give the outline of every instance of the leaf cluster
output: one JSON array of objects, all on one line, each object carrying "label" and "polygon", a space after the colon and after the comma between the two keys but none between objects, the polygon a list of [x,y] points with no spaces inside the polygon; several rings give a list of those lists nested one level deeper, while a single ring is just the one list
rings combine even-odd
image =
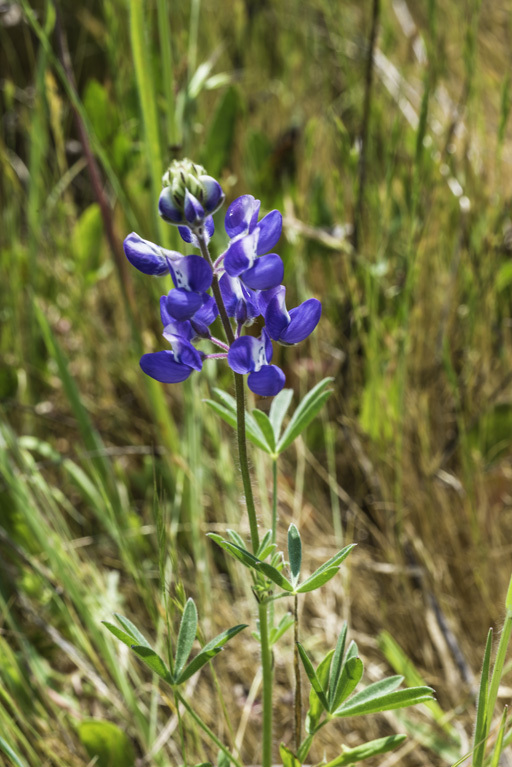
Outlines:
[{"label": "leaf cluster", "polygon": [[102,622],[110,632],[126,645],[155,673],[173,687],[183,684],[221,651],[226,643],[247,626],[246,624],[239,624],[224,631],[208,642],[191,661],[187,663],[196,637],[198,620],[196,605],[190,597],[186,603],[181,620],[174,659],[171,659],[170,668],[153,649],[148,641],[135,625],[127,618],[116,613],[114,614],[121,628],[107,621]]},{"label": "leaf cluster", "polygon": [[[305,429],[318,413],[332,392],[328,387],[333,380],[330,376],[322,380],[306,394],[297,407],[283,432],[283,422],[291,403],[293,393],[292,389],[284,389],[274,398],[268,415],[262,411],[256,408],[250,413],[245,411],[247,438],[257,447],[271,456],[275,461],[280,454],[286,450]],[[210,407],[231,426],[236,430],[237,426],[236,405],[236,398],[217,388],[213,391],[220,402],[213,400],[204,400]]]}]

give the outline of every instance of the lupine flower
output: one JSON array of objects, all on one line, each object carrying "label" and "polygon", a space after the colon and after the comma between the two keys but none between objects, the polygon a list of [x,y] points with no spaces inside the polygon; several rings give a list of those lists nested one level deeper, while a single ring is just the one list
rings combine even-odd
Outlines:
[{"label": "lupine flower", "polygon": [[169,263],[176,259],[181,259],[184,257],[178,252],[164,249],[149,241],[142,239],[137,233],[133,232],[125,238],[123,245],[125,254],[132,265],[140,271],[145,274],[153,276],[161,276],[169,274]]},{"label": "lupine flower", "polygon": [[170,291],[167,301],[169,313],[178,320],[190,319],[206,301],[207,297],[206,291],[210,288],[213,277],[212,268],[204,258],[198,255],[189,255],[168,261],[168,268],[176,288]]},{"label": "lupine flower", "polygon": [[257,220],[259,212],[260,202],[251,195],[242,195],[229,206],[225,220],[226,231],[231,240],[223,260],[225,271],[232,277],[238,277],[249,288],[256,290],[266,290],[277,286],[283,280],[284,270],[280,257],[274,253],[267,252],[277,244],[280,237],[282,228],[282,217],[278,210],[271,211],[258,224]]},{"label": "lupine flower", "polygon": [[241,325],[251,325],[255,318],[261,315],[258,299],[258,293],[248,288],[236,277],[231,277],[225,272],[219,280],[219,285],[228,316],[233,318]]},{"label": "lupine flower", "polygon": [[222,204],[224,200],[224,193],[219,183],[207,174],[204,168],[187,159],[179,161],[173,161],[168,170],[164,175],[162,181],[164,187],[159,197],[159,212],[163,219],[169,223],[177,225],[184,225],[194,230],[202,227],[207,217],[212,215]]},{"label": "lupine flower", "polygon": [[[193,341],[200,338],[208,338],[211,336],[209,328],[218,315],[219,311],[216,302],[212,296],[207,295],[204,303],[201,307],[189,320],[190,325],[193,330],[195,335],[189,340]],[[169,295],[160,297],[160,312],[162,321],[164,328],[176,320],[177,318],[171,313],[173,308],[169,301]]]},{"label": "lupine flower", "polygon": [[282,285],[274,289],[261,293],[259,299],[260,309],[265,318],[265,325],[270,337],[274,340],[284,345],[294,345],[305,339],[316,327],[319,321],[322,309],[320,301],[314,298],[309,299],[287,312],[285,300],[286,288]]},{"label": "lupine flower", "polygon": [[247,384],[254,393],[264,396],[274,396],[284,387],[285,375],[279,367],[270,364],[273,354],[272,343],[264,328],[261,337],[244,336],[236,339],[230,347],[227,358],[229,365],[234,372],[242,374],[249,374]]},{"label": "lupine flower", "polygon": [[177,383],[186,380],[194,370],[201,370],[205,354],[195,349],[191,342],[196,334],[190,322],[172,320],[164,329],[163,336],[171,343],[172,351],[161,351],[143,355],[140,360],[140,366],[145,373],[156,380],[163,383]]}]

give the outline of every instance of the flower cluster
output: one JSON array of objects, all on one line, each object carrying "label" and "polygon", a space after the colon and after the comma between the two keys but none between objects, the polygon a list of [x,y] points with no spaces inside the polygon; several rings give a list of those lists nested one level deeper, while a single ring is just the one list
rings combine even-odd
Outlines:
[{"label": "flower cluster", "polygon": [[[320,319],[321,303],[312,297],[288,312],[285,299],[286,288],[281,284],[284,272],[281,257],[272,251],[281,236],[282,215],[275,209],[259,220],[260,202],[251,195],[243,195],[230,204],[225,217],[225,229],[229,239],[228,249],[212,264],[207,245],[214,231],[213,214],[225,200],[221,186],[199,166],[186,160],[173,163],[163,178],[164,187],[159,200],[159,211],[164,220],[176,225],[184,242],[199,249],[202,255],[185,255],[162,248],[132,232],[124,241],[124,249],[129,262],[143,273],[155,276],[170,274],[175,288],[160,299],[160,311],[164,336],[172,349],[143,355],[139,363],[143,371],[160,382],[171,383],[184,381],[195,370],[201,370],[204,360],[210,358],[224,358],[235,373],[248,374],[248,386],[254,393],[264,396],[274,396],[284,387],[284,371],[271,363],[273,354],[272,340],[288,346],[304,340],[314,329]],[[212,336],[210,328],[220,311],[230,324],[228,343]],[[259,337],[242,333],[260,316],[265,324]],[[197,349],[195,343],[205,339],[222,351],[210,355]],[[214,295],[208,294],[212,286]]]}]

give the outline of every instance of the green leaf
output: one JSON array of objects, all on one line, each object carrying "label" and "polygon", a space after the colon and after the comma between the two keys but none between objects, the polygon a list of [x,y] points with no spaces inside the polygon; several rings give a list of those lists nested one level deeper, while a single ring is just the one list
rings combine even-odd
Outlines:
[{"label": "green leaf", "polygon": [[346,620],[344,623],[337,642],[333,658],[331,676],[329,684],[329,700],[330,710],[334,709],[333,702],[335,693],[342,668],[348,627]]},{"label": "green leaf", "polygon": [[493,631],[489,628],[484,656],[480,681],[474,737],[474,744],[473,767],[482,767],[484,760],[487,730],[488,732],[487,722],[489,714],[492,716],[493,712],[487,712],[487,700],[489,684],[490,663],[492,647],[492,641]]},{"label": "green leaf", "polygon": [[241,548],[246,550],[246,544],[244,540],[240,534],[236,531],[231,529],[227,529],[226,531],[228,535],[231,539],[231,541]]},{"label": "green leaf", "polygon": [[[309,696],[309,708],[306,720],[306,731],[312,735],[316,730],[324,709],[320,700],[313,687]],[[329,678],[334,651],[330,650],[322,660],[318,666],[316,672],[317,677],[323,690],[327,690],[329,685]],[[305,758],[301,751],[301,758]]]},{"label": "green leaf", "polygon": [[300,573],[302,557],[302,545],[299,531],[295,524],[291,523],[289,527],[288,532],[288,554],[290,562],[290,568],[292,576],[292,582],[295,587],[298,580]]},{"label": "green leaf", "polygon": [[269,418],[274,432],[276,444],[279,441],[283,420],[290,405],[293,397],[293,389],[283,389],[280,393],[275,396],[272,402],[269,413]]},{"label": "green leaf", "polygon": [[247,624],[240,624],[226,630],[208,642],[197,655],[182,672],[177,680],[176,684],[181,684],[186,681],[203,666],[220,652],[226,643],[240,632],[247,627]]},{"label": "green leaf", "polygon": [[345,547],[316,570],[311,577],[331,567],[338,566],[347,558],[351,551],[357,544],[350,544]]},{"label": "green leaf", "polygon": [[174,671],[177,679],[179,677],[187,661],[196,637],[198,620],[197,609],[193,600],[189,598],[186,603],[183,613],[177,641]]},{"label": "green leaf", "polygon": [[134,637],[128,634],[113,624],[106,621],[102,621],[103,625],[115,636],[126,645],[131,648],[134,642]]},{"label": "green leaf", "polygon": [[208,533],[207,536],[213,540],[222,548],[232,555],[236,559],[249,568],[254,568],[259,561],[256,557],[245,549],[224,539],[220,535],[213,533]]},{"label": "green leaf", "polygon": [[[221,400],[221,404],[211,400],[203,400],[230,425],[236,430],[237,428],[237,416],[236,399],[227,393],[219,389],[215,388],[213,391],[217,397]],[[246,425],[246,433],[251,442],[266,452],[269,452],[268,446],[261,430],[252,415],[246,411],[245,413]]]},{"label": "green leaf", "polygon": [[333,578],[339,570],[339,567],[332,567],[325,570],[316,572],[307,579],[296,589],[297,593],[305,593],[313,591],[319,588]]},{"label": "green leaf", "polygon": [[361,692],[355,695],[332,713],[337,717],[344,717],[371,714],[410,706],[432,699],[432,689],[428,687],[415,687],[402,690],[388,691],[402,682],[402,677],[392,677],[373,684]]},{"label": "green leaf", "polygon": [[257,560],[254,566],[257,571],[262,572],[271,580],[287,592],[293,592],[293,587],[289,580],[276,568],[267,563]]},{"label": "green leaf", "polygon": [[135,644],[145,646],[150,649],[152,649],[150,644],[148,641],[135,625],[127,618],[117,613],[113,613],[115,617],[126,632],[135,640]]},{"label": "green leaf", "polygon": [[406,735],[401,734],[397,734],[386,737],[370,741],[354,748],[342,747],[343,752],[340,756],[324,765],[324,767],[343,767],[371,757],[386,753],[394,749],[404,742]]},{"label": "green leaf", "polygon": [[344,665],[336,686],[332,702],[330,702],[331,708],[331,712],[337,709],[341,704],[353,691],[359,683],[362,677],[364,668],[362,660],[357,657],[352,657],[347,660]]},{"label": "green leaf", "polygon": [[265,559],[265,557],[262,557],[261,554],[264,550],[265,551],[271,542],[272,532],[271,530],[267,530],[267,531],[264,535],[261,540],[256,554],[259,559]]},{"label": "green leaf", "polygon": [[88,755],[97,767],[135,767],[135,752],[130,739],[117,725],[111,722],[97,719],[81,721],[77,728],[78,736]]},{"label": "green leaf", "polygon": [[138,657],[145,662],[148,667],[165,681],[170,684],[174,683],[173,677],[161,657],[152,649],[142,645],[132,645],[131,648]]},{"label": "green leaf", "polygon": [[281,453],[300,435],[318,413],[332,392],[325,391],[327,386],[333,381],[333,378],[325,378],[316,385],[302,400],[295,411],[277,446],[277,452]]},{"label": "green leaf", "polygon": [[275,644],[286,632],[294,623],[294,619],[291,613],[288,612],[284,615],[283,615],[277,627],[272,628],[270,635],[270,642],[271,646]]},{"label": "green leaf", "polygon": [[280,754],[283,765],[283,767],[302,767],[301,763],[295,754],[287,747],[283,743],[280,746]]},{"label": "green leaf", "polygon": [[267,415],[262,411],[258,409],[253,409],[252,414],[260,429],[264,436],[270,452],[274,454],[276,447],[276,442],[273,427]]},{"label": "green leaf", "polygon": [[326,712],[329,708],[328,703],[323,686],[315,671],[311,662],[306,652],[300,643],[296,643],[307,675],[313,688]]}]

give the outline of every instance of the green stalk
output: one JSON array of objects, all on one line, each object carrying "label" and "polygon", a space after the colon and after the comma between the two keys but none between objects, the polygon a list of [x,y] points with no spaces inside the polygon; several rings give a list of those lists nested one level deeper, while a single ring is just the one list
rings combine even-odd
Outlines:
[{"label": "green stalk", "polygon": [[273,460],[273,491],[272,496],[273,500],[272,505],[272,543],[276,543],[277,525],[277,455]]},{"label": "green stalk", "polygon": [[268,605],[260,602],[258,607],[259,615],[260,640],[261,648],[262,678],[263,714],[262,739],[262,767],[271,767],[272,763],[272,735],[273,725],[272,692],[273,682],[272,653],[269,640]]},{"label": "green stalk", "polygon": [[[245,400],[243,376],[234,372],[236,404],[237,408],[237,435],[240,467],[249,521],[252,548],[255,554],[259,546],[259,537],[255,506],[250,476],[247,449],[245,418]],[[231,324],[225,308],[217,277],[214,273],[212,284],[212,291],[219,310],[220,317],[229,346],[234,342],[235,338]],[[213,270],[213,265],[203,231],[196,232],[202,256],[209,262]]]},{"label": "green stalk", "polygon": [[509,583],[506,601],[506,615],[504,625],[501,634],[497,653],[490,685],[486,709],[487,709],[487,735],[488,735],[498,693],[499,686],[502,676],[508,645],[512,631],[512,576]]},{"label": "green stalk", "polygon": [[198,725],[208,736],[212,741],[228,758],[235,767],[244,767],[229,750],[224,745],[213,732],[193,709],[177,689],[175,691],[175,697],[184,707]]},{"label": "green stalk", "polygon": [[158,28],[161,56],[160,60],[162,68],[164,97],[164,105],[166,116],[168,141],[172,148],[175,144],[175,125],[174,72],[170,29],[169,12],[167,0],[157,0],[157,8]]}]

